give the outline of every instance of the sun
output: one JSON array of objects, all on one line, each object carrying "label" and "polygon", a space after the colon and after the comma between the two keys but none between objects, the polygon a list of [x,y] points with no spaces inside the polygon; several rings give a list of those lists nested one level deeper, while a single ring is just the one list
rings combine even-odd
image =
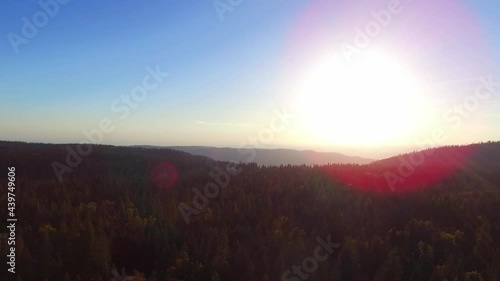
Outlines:
[{"label": "sun", "polygon": [[350,63],[340,56],[323,56],[310,66],[306,70],[296,89],[296,95],[297,109],[301,116],[301,123],[310,138],[321,139],[332,143],[350,145],[374,145],[390,142],[395,142],[407,135],[417,126],[424,112],[422,107],[423,93],[414,73],[396,57],[382,52],[366,51]]}]

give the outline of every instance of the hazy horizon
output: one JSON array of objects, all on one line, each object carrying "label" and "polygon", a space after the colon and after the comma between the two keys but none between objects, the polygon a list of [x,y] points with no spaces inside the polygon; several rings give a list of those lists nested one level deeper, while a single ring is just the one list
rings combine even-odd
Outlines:
[{"label": "hazy horizon", "polygon": [[[284,146],[274,145],[251,147],[241,147],[237,145],[184,145],[156,144],[142,143],[138,144],[118,143],[100,143],[98,144],[105,145],[129,147],[140,147],[144,146],[172,148],[179,147],[200,147],[221,148],[244,149],[267,149],[271,150],[276,149],[286,149],[298,151],[313,151],[321,153],[337,153],[353,157],[372,158],[370,159],[379,160],[389,158],[402,154],[420,151],[430,148],[437,148],[445,146],[464,146],[473,144],[499,141],[497,140],[484,140],[484,141],[468,143],[460,143],[437,145],[432,146],[428,144],[399,146],[359,146],[355,147],[351,146],[340,146],[328,148],[322,147],[306,147]],[[71,142],[54,142],[32,141],[14,140],[0,139],[1,141],[35,143],[54,144],[71,144]],[[74,143],[93,144],[86,142],[76,142]]]}]

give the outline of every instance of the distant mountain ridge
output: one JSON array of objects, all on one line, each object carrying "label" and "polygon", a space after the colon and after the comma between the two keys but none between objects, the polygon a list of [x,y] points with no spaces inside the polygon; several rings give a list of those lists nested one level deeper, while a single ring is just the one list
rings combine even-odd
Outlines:
[{"label": "distant mountain ridge", "polygon": [[259,165],[273,166],[286,165],[309,165],[342,164],[368,164],[376,160],[355,156],[350,156],[339,153],[327,152],[318,152],[310,150],[301,151],[290,149],[241,149],[225,147],[223,148],[203,146],[171,146],[165,147],[147,146],[142,147],[167,148],[182,151],[190,154],[204,156],[219,161],[224,161],[248,163],[253,162]]}]

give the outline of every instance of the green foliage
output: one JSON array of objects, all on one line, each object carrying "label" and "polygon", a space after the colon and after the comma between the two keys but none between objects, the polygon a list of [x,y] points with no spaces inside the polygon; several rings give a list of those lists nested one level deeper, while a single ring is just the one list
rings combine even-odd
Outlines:
[{"label": "green foliage", "polygon": [[[187,224],[178,210],[179,203],[192,204],[195,195],[192,190],[213,181],[209,173],[228,164],[169,150],[100,146],[93,146],[93,152],[59,183],[51,166],[53,161],[64,161],[66,154],[65,146],[0,142],[0,166],[16,166],[18,172],[16,196],[18,220],[18,277],[25,281],[54,280],[76,281],[111,280],[113,266],[126,269],[123,274],[140,281],[154,275],[156,280],[211,280],[216,281],[243,280],[280,280],[282,273],[311,255],[318,244],[317,237],[330,237],[342,246],[319,266],[308,280],[498,280],[500,270],[500,245],[494,237],[500,237],[500,175],[500,143],[487,143],[476,146],[465,162],[441,179],[428,185],[423,184],[444,164],[433,160],[418,168],[410,182],[422,184],[422,188],[409,187],[405,192],[387,192],[380,188],[380,174],[390,167],[392,160],[364,166],[350,165],[260,167],[253,164],[241,164],[241,174],[230,177],[230,184]],[[174,187],[157,186],[150,176],[156,166],[165,162],[171,163],[178,171],[179,177]],[[0,200],[5,203],[6,185],[0,182]],[[445,152],[435,153],[441,157],[453,148],[445,148]],[[0,262],[5,264],[5,255],[1,254]],[[0,214],[4,218],[6,209],[2,207]]]},{"label": "green foliage", "polygon": [[466,281],[484,281],[484,280],[481,274],[476,271],[472,271],[474,272],[467,272],[466,275]]}]

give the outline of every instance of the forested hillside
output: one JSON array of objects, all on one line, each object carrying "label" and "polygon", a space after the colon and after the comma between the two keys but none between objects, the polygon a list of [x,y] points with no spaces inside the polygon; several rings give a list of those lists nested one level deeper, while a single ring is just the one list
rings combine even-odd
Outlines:
[{"label": "forested hillside", "polygon": [[[0,142],[0,215],[4,223],[7,217],[7,166],[16,168],[17,264],[18,281],[58,280],[110,280],[124,268],[126,275],[134,275],[136,280],[205,280],[209,281],[334,280],[500,280],[500,143],[486,143],[460,147],[446,147],[433,150],[419,161],[414,153],[365,165],[291,166],[262,167],[252,164],[233,165],[173,150],[99,146],[93,146],[88,156],[69,154],[66,145],[55,145]],[[309,257],[313,256],[320,240],[326,240],[339,244],[312,272],[295,270]],[[7,245],[5,234],[1,242],[0,263],[6,264]],[[72,151],[77,151],[76,145],[70,145]],[[413,169],[407,167],[405,158]]]}]

